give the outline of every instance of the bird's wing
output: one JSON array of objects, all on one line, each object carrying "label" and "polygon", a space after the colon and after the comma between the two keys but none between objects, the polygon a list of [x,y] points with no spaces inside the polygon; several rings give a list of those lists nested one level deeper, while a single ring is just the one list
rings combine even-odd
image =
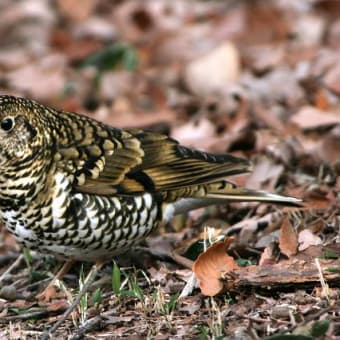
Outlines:
[{"label": "bird's wing", "polygon": [[58,166],[64,170],[74,174],[75,182],[75,187],[78,191],[97,194],[130,194],[138,192],[164,192],[182,190],[186,187],[191,188],[196,185],[208,183],[233,175],[248,171],[249,164],[246,160],[228,155],[214,155],[194,150],[180,145],[174,140],[164,135],[134,129],[124,130],[112,128],[90,119],[69,113],[65,117],[69,131],[64,135],[68,138],[62,138],[62,132],[59,131],[59,143],[56,158]]}]

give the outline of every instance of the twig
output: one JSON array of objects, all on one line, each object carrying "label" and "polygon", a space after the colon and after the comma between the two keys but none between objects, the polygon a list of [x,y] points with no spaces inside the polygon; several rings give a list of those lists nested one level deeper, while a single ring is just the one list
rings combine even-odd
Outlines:
[{"label": "twig", "polygon": [[102,322],[102,316],[100,315],[98,315],[88,320],[79,328],[76,331],[69,340],[77,340],[82,338],[84,334],[88,332],[94,328],[99,324]]},{"label": "twig", "polygon": [[44,333],[41,339],[42,340],[46,340],[50,339],[52,335],[62,324],[78,305],[81,299],[88,290],[90,286],[93,282],[97,274],[101,267],[102,267],[103,263],[97,263],[92,266],[92,267],[89,273],[81,290],[72,304],[61,317],[53,326],[50,330]]},{"label": "twig", "polygon": [[37,311],[21,314],[18,315],[1,317],[0,322],[1,323],[7,323],[11,321],[26,320],[38,317],[40,317],[42,318],[47,316],[51,313],[46,310],[40,310],[42,311]]},{"label": "twig", "polygon": [[171,254],[172,259],[178,264],[182,265],[183,267],[191,270],[194,262],[191,260],[181,255],[174,251]]},{"label": "twig", "polygon": [[20,263],[24,257],[22,253],[10,266],[0,277],[0,283],[2,283],[2,282],[6,277],[7,276],[9,275],[12,270],[18,266],[19,266]]},{"label": "twig", "polygon": [[1,267],[8,264],[9,263],[11,263],[17,259],[20,255],[20,253],[16,253],[10,252],[10,253],[3,255],[0,256],[0,267]]},{"label": "twig", "polygon": [[[33,283],[31,284],[26,285],[17,289],[18,292],[21,292],[25,290],[30,291],[35,288],[43,284],[44,283],[48,282],[52,279],[49,278],[47,278]],[[31,294],[35,294],[37,293],[33,293]]]},{"label": "twig", "polygon": [[[109,310],[101,313],[101,314],[89,319],[80,327],[73,333],[72,337],[69,338],[69,340],[75,340],[79,339],[87,332],[93,329],[93,328],[97,326],[98,322],[104,322],[102,323],[108,322],[105,319],[117,313],[117,310],[113,309]],[[114,294],[115,293],[111,292],[107,294],[114,295]]]}]

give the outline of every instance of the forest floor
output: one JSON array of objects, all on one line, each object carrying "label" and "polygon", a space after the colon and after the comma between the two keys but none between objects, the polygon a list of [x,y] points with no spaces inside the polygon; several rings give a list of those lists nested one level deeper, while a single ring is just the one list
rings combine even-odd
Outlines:
[{"label": "forest floor", "polygon": [[[54,334],[54,339],[108,339],[117,338],[140,339],[283,339],[289,334],[291,339],[340,339],[340,11],[340,2],[331,0],[271,1],[201,1],[159,0],[137,1],[83,0],[60,0],[52,1],[34,0],[20,1],[2,0],[0,6],[0,92],[31,98],[51,107],[82,113],[116,127],[137,127],[168,134],[185,145],[215,153],[229,153],[251,159],[254,172],[234,178],[236,184],[300,198],[305,202],[301,208],[282,207],[253,203],[236,203],[194,211],[163,226],[136,248],[104,266],[88,293],[74,313]],[[37,339],[56,322],[76,295],[92,264],[76,264],[65,277],[50,302],[41,302],[35,297],[48,282],[61,264],[54,258],[23,250],[3,227],[0,231],[0,276],[12,265],[11,273],[5,276],[0,286],[0,339]],[[200,282],[195,281],[192,271],[193,264]],[[197,260],[204,247],[211,246],[209,250]]]}]

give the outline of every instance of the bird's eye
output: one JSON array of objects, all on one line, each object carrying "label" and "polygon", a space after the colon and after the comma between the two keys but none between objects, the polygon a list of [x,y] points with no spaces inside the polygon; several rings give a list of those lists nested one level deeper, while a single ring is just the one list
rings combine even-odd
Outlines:
[{"label": "bird's eye", "polygon": [[8,118],[5,118],[1,121],[0,125],[1,129],[7,132],[11,130],[14,126],[14,119],[10,117],[6,117]]}]

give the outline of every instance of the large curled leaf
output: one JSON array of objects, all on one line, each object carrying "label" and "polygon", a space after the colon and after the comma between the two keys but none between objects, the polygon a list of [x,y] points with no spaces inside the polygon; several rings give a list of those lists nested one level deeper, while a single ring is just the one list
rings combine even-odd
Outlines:
[{"label": "large curled leaf", "polygon": [[223,287],[223,283],[221,280],[225,274],[231,271],[239,268],[234,259],[225,252],[233,241],[231,237],[215,243],[211,246],[203,253],[199,255],[193,266],[192,270],[196,275],[200,282],[200,286],[202,294],[209,296],[213,296],[217,294],[222,291]]}]

